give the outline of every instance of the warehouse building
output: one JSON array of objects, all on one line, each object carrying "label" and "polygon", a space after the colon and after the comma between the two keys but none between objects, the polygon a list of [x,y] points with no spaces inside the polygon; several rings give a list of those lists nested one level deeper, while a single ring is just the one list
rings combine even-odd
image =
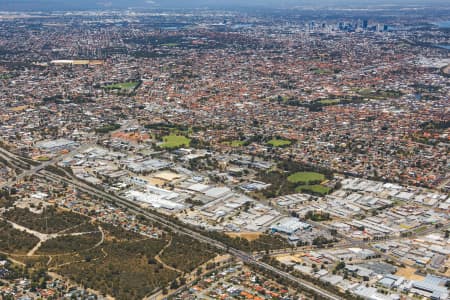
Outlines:
[{"label": "warehouse building", "polygon": [[297,218],[289,217],[285,217],[287,218],[283,218],[275,223],[270,227],[270,230],[274,233],[276,232],[285,234],[289,235],[293,234],[299,230],[308,230],[312,228],[310,224],[299,221]]}]

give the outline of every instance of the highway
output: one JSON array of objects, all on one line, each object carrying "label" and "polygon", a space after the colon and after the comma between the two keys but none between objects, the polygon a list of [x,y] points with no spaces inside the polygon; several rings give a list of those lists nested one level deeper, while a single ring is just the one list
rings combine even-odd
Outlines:
[{"label": "highway", "polygon": [[[177,233],[184,234],[199,241],[210,245],[216,248],[229,253],[238,259],[264,270],[269,271],[296,284],[303,289],[310,291],[328,299],[344,299],[337,295],[314,285],[307,281],[294,276],[270,265],[260,261],[262,255],[253,255],[237,249],[229,247],[225,244],[186,227],[178,224],[169,218],[152,212],[139,206],[139,204],[114,194],[108,193],[96,187],[90,185],[77,178],[72,174],[61,168],[58,170],[64,172],[65,176],[58,175],[45,168],[51,165],[55,165],[60,161],[67,157],[72,156],[96,144],[94,143],[80,147],[65,155],[57,157],[49,161],[36,166],[32,166],[22,158],[4,149],[0,148],[0,156],[11,164],[24,171],[15,178],[0,186],[0,188],[11,186],[27,176],[35,175],[56,182],[64,182],[84,192],[93,196],[98,197],[107,202],[126,209],[130,212],[140,215],[153,222],[171,230]],[[393,259],[393,257],[380,252],[372,248],[370,243],[352,239],[348,237],[344,237],[345,242],[340,246],[353,247],[371,248],[383,257]],[[279,254],[292,252],[292,249],[284,249],[273,253]],[[314,222],[314,226],[327,230],[327,226]],[[429,227],[423,232],[432,232],[434,228]]]},{"label": "highway", "polygon": [[[57,165],[61,161],[67,158],[72,157],[77,154],[85,150],[95,146],[99,140],[98,136],[95,140],[87,144],[84,144],[63,155],[59,155],[48,161],[39,164],[33,167],[24,158],[17,155],[1,147],[0,148],[0,158],[2,158],[18,169],[24,171],[18,175],[15,179],[8,181],[0,185],[0,189],[7,187],[11,187],[15,182],[19,182],[23,179],[29,176],[36,174],[51,165]],[[131,120],[126,122],[119,128],[109,133],[110,134],[121,131],[130,126],[134,121]]]},{"label": "highway", "polygon": [[[432,233],[438,230],[442,231],[450,228],[450,221],[443,224],[441,228],[436,228],[433,224],[426,226],[428,227],[421,231],[415,231],[415,229],[411,229],[403,232],[408,235],[406,237],[391,235],[382,238],[378,240],[367,240],[357,239],[350,236],[339,233],[338,232],[336,236],[342,240],[338,243],[335,243],[335,247],[346,248],[360,248],[372,250],[376,253],[381,257],[385,259],[391,260],[398,261],[398,258],[383,252],[373,246],[374,243],[388,241],[406,239],[411,239],[418,236],[424,236],[428,234]],[[303,220],[306,222],[319,229],[324,230],[329,230],[333,229],[333,228],[323,223],[310,220]],[[288,253],[296,252],[291,249],[282,249],[271,253],[271,255],[290,254]],[[276,205],[271,206],[278,211],[283,214],[290,214],[290,212]],[[258,257],[262,257],[262,254],[258,254]],[[297,252],[303,250],[299,249]]]},{"label": "highway", "polygon": [[[98,188],[85,183],[71,174],[60,168],[66,174],[66,178],[47,170],[46,167],[53,165],[65,158],[75,154],[93,145],[90,144],[80,147],[69,153],[28,169],[23,169],[23,172],[13,181],[17,182],[27,176],[35,175],[57,182],[65,182],[92,196],[100,197],[105,201],[127,209],[129,211],[138,215],[142,215],[149,220],[173,231],[177,233],[184,234],[199,241],[210,245],[216,248],[229,253],[238,259],[262,269],[269,271],[292,282],[297,284],[299,287],[331,300],[337,300],[342,298],[307,281],[298,278],[290,274],[258,260],[256,257],[243,251],[229,247],[223,243],[213,239],[193,230],[177,224],[166,217],[161,216],[144,209],[137,204],[127,199],[106,192]],[[3,157],[7,158],[9,162],[17,166],[22,166],[26,161],[22,158],[4,149],[0,148],[0,152]],[[0,187],[11,187],[15,182],[9,181]]]},{"label": "highway", "polygon": [[[55,165],[60,161],[67,157],[72,156],[86,149],[95,145],[95,142],[78,148],[65,155],[57,157],[49,161],[36,166],[32,166],[22,158],[4,149],[0,148],[0,156],[19,169],[24,170],[15,179],[1,185],[0,188],[11,186],[27,176],[35,175],[50,180],[57,182],[65,182],[92,196],[99,197],[105,201],[126,209],[130,212],[140,215],[153,222],[171,230],[177,233],[184,234],[199,241],[210,245],[216,248],[229,253],[238,259],[264,270],[269,271],[296,284],[300,287],[328,299],[344,299],[337,295],[314,285],[307,281],[294,276],[259,260],[263,256],[259,255],[253,255],[237,249],[229,247],[225,244],[179,224],[168,218],[142,208],[139,204],[114,194],[108,193],[96,187],[90,185],[77,178],[72,174],[61,168],[58,170],[64,172],[65,176],[58,175],[45,168],[51,165]],[[369,243],[347,237],[343,237],[346,241],[341,245],[347,247],[352,247],[373,248]],[[291,248],[275,252],[279,254],[292,252]],[[386,258],[392,259],[392,257],[374,249],[377,253]],[[327,229],[326,225],[313,223],[321,229]],[[424,232],[432,232],[434,228],[427,228]]]},{"label": "highway", "polygon": [[142,208],[137,204],[121,197],[107,193],[99,189],[84,183],[71,175],[71,178],[62,177],[45,170],[42,173],[45,178],[57,181],[63,181],[89,194],[102,197],[106,201],[128,209],[128,211],[141,215],[154,222],[172,230],[177,233],[185,234],[192,238],[215,247],[223,251],[226,251],[235,257],[245,262],[274,273],[297,284],[301,287],[305,289],[313,292],[328,299],[343,299],[338,296],[314,285],[304,280],[298,278],[288,273],[278,269],[270,265],[260,261],[252,255],[237,249],[229,247],[223,243],[203,235],[197,232],[177,224],[161,216],[150,212]]},{"label": "highway", "polygon": [[51,165],[55,165],[59,162],[66,158],[74,155],[86,149],[95,145],[95,143],[91,143],[78,148],[73,151],[68,153],[64,155],[59,156],[35,166],[31,165],[18,156],[0,147],[0,157],[6,160],[10,163],[23,171],[12,180],[10,180],[0,185],[0,189],[7,187],[11,187],[15,182],[19,182],[25,178],[33,175],[37,173]]},{"label": "highway", "polygon": [[[11,164],[24,171],[18,175],[15,180],[11,180],[0,186],[1,188],[10,186],[28,176],[35,175],[56,182],[64,182],[84,192],[93,196],[98,197],[107,202],[126,209],[130,212],[140,215],[153,222],[171,230],[177,233],[184,234],[199,241],[210,245],[216,248],[229,253],[235,257],[247,263],[271,272],[299,285],[303,289],[308,290],[328,299],[342,299],[342,298],[309,282],[299,278],[263,262],[259,261],[262,255],[253,255],[237,249],[229,247],[225,244],[186,227],[178,224],[169,218],[152,212],[142,208],[139,204],[114,194],[108,193],[96,187],[90,185],[77,178],[72,174],[61,168],[58,170],[64,172],[65,176],[58,175],[46,169],[49,165],[55,165],[60,161],[67,157],[72,156],[86,149],[95,145],[95,142],[78,148],[65,155],[57,157],[49,161],[36,166],[32,166],[22,158],[4,149],[0,148],[0,156]],[[351,247],[373,248],[384,258],[394,259],[392,257],[378,251],[371,246],[370,243],[352,239],[348,237],[344,237],[345,242],[340,246]],[[273,253],[279,254],[292,252],[292,249],[284,249]],[[315,226],[324,229],[328,229],[327,226],[313,222]],[[432,232],[435,228],[428,228],[423,232]]]}]

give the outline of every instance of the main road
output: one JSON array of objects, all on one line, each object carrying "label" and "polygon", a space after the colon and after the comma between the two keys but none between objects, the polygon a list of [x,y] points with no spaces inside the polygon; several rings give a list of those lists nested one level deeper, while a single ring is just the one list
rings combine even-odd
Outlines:
[{"label": "main road", "polygon": [[[0,146],[0,158],[1,158],[8,162],[16,168],[23,171],[19,175],[12,179],[0,185],[0,189],[10,187],[15,183],[20,181],[25,178],[34,175],[43,170],[52,165],[57,165],[61,161],[67,158],[72,157],[77,154],[96,145],[100,138],[96,138],[89,143],[84,144],[63,155],[56,156],[51,160],[34,165],[30,164],[30,160],[20,156],[5,149]],[[110,132],[109,135],[122,130],[129,127],[133,120],[125,122],[120,128]]]},{"label": "main road", "polygon": [[[88,194],[101,198],[105,201],[119,206],[125,208],[129,211],[142,216],[175,232],[187,235],[197,240],[215,247],[221,250],[226,251],[235,257],[247,263],[271,272],[299,285],[301,287],[328,299],[344,299],[337,295],[279,269],[258,260],[260,256],[254,256],[238,249],[232,248],[221,242],[204,235],[198,232],[180,225],[169,218],[152,212],[143,208],[134,202],[114,194],[108,193],[94,186],[87,184],[63,169],[59,170],[65,173],[65,176],[58,175],[46,169],[49,165],[54,165],[65,158],[76,154],[85,149],[95,144],[86,144],[63,156],[57,157],[49,161],[36,166],[30,166],[29,162],[23,158],[4,149],[0,148],[0,157],[7,160],[11,163],[24,171],[14,180],[16,182],[27,176],[36,175],[58,182],[65,182]],[[346,236],[344,246],[357,246],[365,248],[371,248],[384,257],[394,259],[392,257],[380,252],[375,249],[368,243],[350,238]],[[0,188],[12,186],[13,182],[10,181],[0,186]],[[432,232],[434,228],[431,227],[421,233]],[[329,229],[325,225],[319,224],[318,228]],[[448,228],[449,223],[446,223],[443,228]],[[29,167],[24,169],[24,165]]]},{"label": "main road", "polygon": [[[296,277],[286,272],[260,261],[252,255],[243,251],[230,247],[223,243],[202,234],[198,232],[180,225],[166,217],[154,213],[143,208],[134,202],[116,195],[108,193],[96,187],[89,185],[62,169],[59,170],[65,172],[66,176],[62,176],[54,173],[46,169],[49,165],[54,165],[63,159],[91,146],[91,144],[81,147],[63,156],[57,157],[49,161],[28,169],[24,168],[22,173],[13,181],[15,182],[10,181],[0,186],[0,188],[7,187],[11,187],[14,183],[28,176],[37,175],[56,182],[65,182],[88,194],[101,198],[105,201],[119,206],[125,208],[129,211],[142,216],[177,233],[184,234],[201,242],[205,243],[223,251],[226,251],[235,257],[247,263],[275,274],[292,282],[297,284],[299,287],[323,297],[327,299],[336,300],[344,299],[305,280]],[[18,167],[25,163],[30,165],[25,159],[2,148],[1,147],[0,153],[12,163]]]},{"label": "main road", "polygon": [[65,182],[73,186],[86,193],[100,197],[106,201],[128,209],[128,211],[141,215],[152,221],[172,230],[177,233],[184,234],[201,242],[208,244],[221,250],[226,251],[235,257],[247,263],[269,271],[276,274],[297,284],[301,287],[328,299],[337,300],[342,298],[328,291],[316,286],[309,282],[296,277],[286,272],[258,260],[249,253],[230,247],[221,242],[206,236],[200,233],[180,225],[163,216],[155,214],[141,207],[137,204],[127,199],[106,192],[83,182],[76,178],[71,174],[67,174],[70,178],[60,176],[45,170],[42,173],[46,179]]}]

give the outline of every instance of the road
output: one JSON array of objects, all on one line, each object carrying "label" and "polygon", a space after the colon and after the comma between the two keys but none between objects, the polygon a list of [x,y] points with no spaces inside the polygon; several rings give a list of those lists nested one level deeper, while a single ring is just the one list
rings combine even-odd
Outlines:
[{"label": "road", "polygon": [[[9,187],[9,188],[17,182],[19,182],[25,178],[33,175],[37,173],[51,165],[56,165],[63,160],[67,158],[72,157],[87,149],[91,148],[95,146],[99,140],[98,136],[94,141],[80,146],[65,154],[57,156],[50,160],[45,162],[40,163],[39,165],[33,166],[23,158],[1,147],[0,148],[0,157],[7,161],[18,169],[24,171],[15,178],[10,180],[0,185],[0,190]],[[107,134],[111,135],[116,132],[122,131],[130,126],[135,120],[131,120],[126,122],[119,128]]]},{"label": "road", "polygon": [[[338,232],[336,236],[340,238],[342,242],[335,243],[335,247],[346,248],[361,248],[371,250],[378,254],[379,256],[389,260],[393,260],[398,262],[403,263],[393,256],[385,253],[376,248],[372,244],[374,243],[388,241],[396,241],[404,239],[411,239],[417,236],[424,236],[428,234],[432,233],[438,230],[442,231],[450,228],[450,222],[446,222],[443,226],[436,229],[434,225],[430,225],[425,229],[421,231],[416,231],[413,229],[403,232],[410,235],[404,237],[400,236],[390,235],[382,238],[378,240],[368,240],[356,239],[350,236],[339,233]],[[306,222],[319,229],[324,230],[332,230],[333,228],[321,222],[317,222],[310,220],[303,220]],[[288,254],[294,251],[288,249],[280,250],[270,254],[274,255]],[[278,210],[281,214],[290,214],[290,212],[274,204],[273,208]],[[262,257],[261,253],[258,257]]]},{"label": "road", "polygon": [[6,182],[1,185],[0,184],[0,189],[2,189],[6,187],[10,187],[16,183],[21,181],[25,178],[29,177],[43,170],[49,166],[51,165],[55,165],[59,162],[66,158],[74,155],[86,149],[95,145],[96,144],[91,144],[78,148],[74,151],[64,155],[55,158],[46,162],[40,164],[36,166],[31,167],[31,169],[27,169],[18,175],[13,179]]},{"label": "road", "polygon": [[[0,149],[0,156],[7,160],[24,171],[16,178],[15,182],[19,181],[27,176],[37,175],[56,182],[65,182],[88,194],[101,198],[105,201],[127,209],[128,211],[142,216],[175,232],[186,235],[201,242],[211,245],[221,250],[226,251],[235,257],[247,263],[268,271],[299,285],[300,287],[313,292],[328,299],[342,299],[337,295],[314,285],[311,283],[258,260],[258,257],[237,249],[229,247],[223,243],[188,228],[180,225],[167,217],[156,214],[141,207],[137,204],[129,200],[113,194],[110,194],[96,187],[89,185],[67,172],[65,177],[50,172],[46,168],[51,165],[55,165],[59,162],[67,157],[75,155],[83,150],[95,145],[95,143],[84,145],[72,151],[65,155],[57,157],[49,161],[36,166],[32,166],[24,159],[4,149]],[[348,246],[370,246],[358,240],[354,240],[347,237],[345,245]],[[11,181],[4,184],[0,187],[10,186],[13,184]],[[25,169],[25,164],[29,167]],[[427,231],[432,229],[428,228]]]},{"label": "road", "polygon": [[107,193],[95,187],[89,185],[81,181],[72,175],[68,174],[71,178],[62,177],[45,170],[42,173],[45,178],[59,182],[62,181],[71,185],[88,194],[101,198],[106,201],[125,208],[130,212],[141,215],[154,222],[172,230],[177,233],[184,234],[199,241],[213,246],[223,251],[226,251],[235,257],[247,263],[276,274],[286,279],[299,285],[300,287],[313,292],[328,299],[336,300],[342,298],[328,291],[318,287],[308,282],[260,261],[252,255],[237,249],[229,247],[223,243],[203,235],[184,226],[181,226],[166,218],[148,211],[142,208],[137,204],[121,197]]},{"label": "road", "polygon": [[[213,246],[221,250],[226,251],[235,257],[245,262],[278,275],[302,287],[328,299],[343,299],[338,296],[311,283],[258,260],[261,257],[252,255],[243,251],[229,247],[223,243],[201,234],[184,226],[181,226],[168,218],[154,213],[142,208],[137,204],[127,199],[106,192],[96,187],[89,185],[67,172],[65,177],[55,174],[47,170],[46,167],[54,165],[65,158],[75,155],[83,150],[95,145],[95,143],[82,146],[65,155],[57,157],[49,161],[25,170],[24,166],[29,164],[20,157],[4,149],[0,149],[0,157],[7,158],[10,163],[23,169],[23,172],[16,178],[16,182],[28,176],[35,175],[58,182],[65,182],[88,194],[100,197],[105,201],[127,209],[136,214],[141,215],[154,222],[172,230],[178,233],[184,234],[199,241]],[[344,245],[353,247],[357,246],[362,247],[373,248],[367,243],[346,237]],[[320,223],[319,228],[327,229],[327,227]],[[427,228],[426,232],[430,232],[435,228]],[[0,187],[11,185],[10,181]],[[384,255],[377,251],[380,255]]]},{"label": "road", "polygon": [[[53,165],[65,158],[71,156],[92,145],[84,145],[63,156],[57,157],[49,161],[33,167],[30,169],[24,169],[22,173],[13,181],[17,182],[27,176],[35,175],[42,176],[49,180],[53,180],[57,182],[65,182],[93,196],[100,197],[106,201],[125,208],[134,213],[141,215],[154,222],[172,230],[178,233],[184,234],[199,241],[213,246],[223,251],[226,251],[235,257],[247,263],[274,273],[299,285],[300,287],[313,292],[328,299],[335,300],[342,299],[334,294],[316,286],[304,280],[295,277],[290,274],[265,263],[259,261],[251,255],[245,252],[229,247],[223,243],[203,235],[197,232],[175,223],[167,218],[150,212],[142,208],[137,204],[121,197],[107,193],[95,187],[89,185],[83,182],[69,173],[65,172],[68,177],[63,177],[46,170],[46,167]],[[9,162],[23,168],[24,159],[4,149],[0,149],[0,153],[7,158]],[[0,188],[11,186],[15,183],[11,181],[2,185]]]},{"label": "road", "polygon": [[[27,177],[31,176],[37,173],[51,165],[55,165],[59,162],[68,157],[75,155],[80,152],[86,149],[95,145],[95,143],[84,145],[64,155],[58,156],[48,161],[42,163],[36,166],[31,166],[30,164],[23,161],[23,158],[21,158],[15,154],[8,151],[0,147],[0,157],[8,160],[12,164],[24,171],[18,175],[14,178],[0,185],[0,189],[11,186]],[[24,165],[28,166],[28,168],[23,168]]]}]

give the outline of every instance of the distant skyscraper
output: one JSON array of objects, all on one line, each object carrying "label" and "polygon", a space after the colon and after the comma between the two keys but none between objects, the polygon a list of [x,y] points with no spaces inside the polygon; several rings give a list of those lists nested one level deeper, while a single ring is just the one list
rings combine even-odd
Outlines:
[{"label": "distant skyscraper", "polygon": [[363,24],[362,25],[363,29],[367,29],[368,25],[368,20],[363,20]]}]

